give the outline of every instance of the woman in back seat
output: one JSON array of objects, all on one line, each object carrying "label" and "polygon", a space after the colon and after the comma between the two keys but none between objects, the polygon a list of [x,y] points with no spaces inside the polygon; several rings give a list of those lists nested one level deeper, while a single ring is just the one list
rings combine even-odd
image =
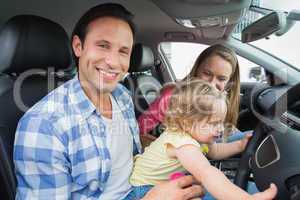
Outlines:
[{"label": "woman in back seat", "polygon": [[[236,54],[232,49],[220,44],[216,44],[205,49],[197,58],[191,72],[182,81],[188,81],[192,78],[199,78],[209,82],[221,91],[227,91],[228,106],[228,110],[225,121],[225,133],[230,134],[234,133],[236,130],[235,126],[236,126],[239,110],[240,96],[240,82],[239,65]],[[165,113],[168,108],[170,96],[172,95],[172,86],[165,86],[162,90],[160,95],[149,107],[138,119],[139,128],[143,140],[153,140],[156,138],[149,133],[159,124],[163,121]]]}]

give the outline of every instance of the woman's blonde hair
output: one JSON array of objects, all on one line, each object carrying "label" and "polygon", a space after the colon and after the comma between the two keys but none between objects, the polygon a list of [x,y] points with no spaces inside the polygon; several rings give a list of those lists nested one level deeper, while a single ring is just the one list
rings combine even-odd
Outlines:
[{"label": "woman's blonde hair", "polygon": [[223,92],[219,91],[213,86],[209,83],[205,81],[198,78],[195,78],[188,81],[183,81],[177,82],[173,89],[173,94],[170,98],[169,106],[164,118],[163,123],[166,126],[167,130],[183,132],[187,131],[186,130],[186,125],[191,127],[192,123],[196,120],[201,120],[206,117],[210,117],[217,112],[221,108],[217,109],[215,105],[217,100],[222,100],[226,103],[226,98]]},{"label": "woman's blonde hair", "polygon": [[237,57],[235,52],[231,49],[221,44],[217,44],[209,47],[202,52],[197,58],[191,71],[183,80],[186,81],[197,76],[198,69],[201,65],[206,59],[216,55],[219,56],[230,63],[232,67],[232,73],[226,87],[228,103],[227,116],[226,114],[225,124],[228,129],[226,132],[230,132],[230,130],[236,126],[239,112],[240,100],[240,78],[239,65]]}]

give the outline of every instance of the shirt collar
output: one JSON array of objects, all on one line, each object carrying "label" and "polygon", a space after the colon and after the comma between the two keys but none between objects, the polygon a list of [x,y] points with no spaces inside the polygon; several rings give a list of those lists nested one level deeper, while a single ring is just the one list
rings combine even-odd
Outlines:
[{"label": "shirt collar", "polygon": [[[71,103],[75,108],[75,112],[80,115],[85,119],[89,117],[96,109],[95,105],[92,102],[86,95],[81,85],[80,81],[78,77],[78,72],[73,79],[73,81],[71,86],[70,99]],[[128,100],[124,94],[124,89],[118,85],[117,86],[111,93],[112,97],[114,97],[119,106],[121,102],[121,104],[120,108],[123,113],[127,108],[128,104],[127,105]]]},{"label": "shirt collar", "polygon": [[72,83],[69,96],[71,103],[74,107],[76,114],[77,114],[81,115],[84,119],[88,118],[95,110],[96,112],[96,107],[86,95],[82,87],[78,77],[78,73],[77,73],[72,82]]}]

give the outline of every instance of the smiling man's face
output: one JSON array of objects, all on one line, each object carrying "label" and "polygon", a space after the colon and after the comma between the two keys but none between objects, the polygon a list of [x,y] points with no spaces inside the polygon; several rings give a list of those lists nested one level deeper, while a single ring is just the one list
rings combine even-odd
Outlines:
[{"label": "smiling man's face", "polygon": [[109,93],[116,87],[117,83],[121,80],[128,70],[133,43],[133,35],[129,25],[125,21],[111,17],[102,17],[91,22],[88,26],[87,33],[83,44],[76,35],[73,39],[73,47],[75,54],[79,59],[78,67],[79,71],[79,79],[85,91],[88,93],[96,92],[101,94]]}]

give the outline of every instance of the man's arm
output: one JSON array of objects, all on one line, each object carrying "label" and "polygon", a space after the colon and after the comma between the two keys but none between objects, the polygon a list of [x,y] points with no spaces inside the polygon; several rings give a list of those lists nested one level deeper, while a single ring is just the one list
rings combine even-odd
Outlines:
[{"label": "man's arm", "polygon": [[65,146],[57,136],[56,130],[49,121],[36,117],[28,117],[28,116],[20,120],[17,128],[14,149],[14,156],[15,170],[18,183],[16,199],[70,199],[71,194],[70,191],[71,177],[69,173],[68,161],[66,157]]}]

